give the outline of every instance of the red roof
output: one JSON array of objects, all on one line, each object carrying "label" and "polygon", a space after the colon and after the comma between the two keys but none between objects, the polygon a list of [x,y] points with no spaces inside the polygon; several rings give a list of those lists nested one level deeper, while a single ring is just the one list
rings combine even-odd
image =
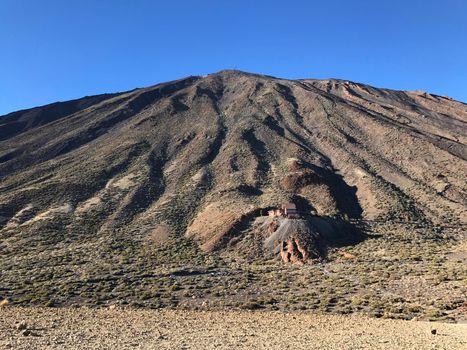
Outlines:
[{"label": "red roof", "polygon": [[287,203],[284,203],[282,206],[283,209],[296,209],[296,205],[294,203],[290,203],[291,202]]}]

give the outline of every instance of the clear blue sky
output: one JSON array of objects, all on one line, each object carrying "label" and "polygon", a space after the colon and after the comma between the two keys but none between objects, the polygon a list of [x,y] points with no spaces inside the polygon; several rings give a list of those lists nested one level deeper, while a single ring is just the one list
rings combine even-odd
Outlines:
[{"label": "clear blue sky", "polygon": [[383,87],[407,90],[421,89],[467,102],[467,0],[333,0],[311,1],[199,0],[195,1],[101,0],[0,0],[0,115],[19,109],[95,94],[128,90],[190,75],[198,75],[231,68],[289,78],[341,78]]}]

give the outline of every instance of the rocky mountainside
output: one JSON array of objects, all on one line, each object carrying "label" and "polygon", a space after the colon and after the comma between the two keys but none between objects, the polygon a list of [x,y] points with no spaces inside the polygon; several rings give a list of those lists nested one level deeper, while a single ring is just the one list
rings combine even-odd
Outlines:
[{"label": "rocky mountainside", "polygon": [[[344,80],[288,80],[236,71],[222,71],[208,76],[195,76],[124,93],[94,96],[13,113],[0,117],[0,255],[26,268],[39,260],[46,266],[66,263],[68,253],[91,262],[132,248],[136,251],[154,251],[168,242],[192,252],[251,251],[262,247],[254,238],[268,233],[255,219],[285,201],[296,203],[303,216],[323,221],[338,240],[349,234],[352,223],[365,221],[386,223],[411,222],[422,227],[466,224],[467,104],[420,91],[407,92],[376,88]],[[166,244],[158,254],[173,254]]]},{"label": "rocky mountainside", "polygon": [[186,235],[193,238],[207,251],[226,244],[234,226],[247,216],[276,206],[285,200],[297,201],[303,210],[323,216],[342,215],[349,218],[418,220],[443,221],[464,218],[465,201],[466,137],[467,105],[447,98],[420,92],[405,92],[380,89],[341,80],[287,80],[233,71],[224,71],[204,77],[193,77],[120,94],[94,96],[13,113],[1,119],[0,167],[1,181],[0,213],[4,231],[19,231],[39,235],[42,230],[58,219],[66,223],[66,235],[82,234],[91,235],[119,229],[131,231],[134,239],[143,239],[152,234]]}]

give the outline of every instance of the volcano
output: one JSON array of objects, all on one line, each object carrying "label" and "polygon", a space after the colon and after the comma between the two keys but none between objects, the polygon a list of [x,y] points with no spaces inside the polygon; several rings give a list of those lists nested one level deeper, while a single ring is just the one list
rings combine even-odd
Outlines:
[{"label": "volcano", "polygon": [[395,220],[432,223],[465,222],[466,189],[465,182],[467,105],[449,98],[419,91],[399,91],[377,88],[344,80],[289,80],[237,71],[223,71],[206,76],[195,76],[126,92],[88,97],[11,113],[0,118],[0,227],[2,256],[23,256],[31,246],[45,254],[57,248],[67,249],[71,247],[95,253],[110,241],[119,241],[144,248],[148,243],[159,244],[175,237],[186,239],[204,252],[235,248],[254,218],[286,201],[296,203],[303,214],[346,220]]}]

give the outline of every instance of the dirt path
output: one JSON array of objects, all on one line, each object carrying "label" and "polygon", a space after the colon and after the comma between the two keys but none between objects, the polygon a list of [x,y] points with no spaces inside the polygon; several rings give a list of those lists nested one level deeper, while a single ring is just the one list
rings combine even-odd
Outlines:
[{"label": "dirt path", "polygon": [[[270,312],[216,312],[136,310],[23,308],[8,307],[0,309],[0,349],[7,349],[235,349],[287,349],[467,349],[467,325],[370,319],[363,317]],[[431,334],[431,329],[436,329],[437,335]]]}]

